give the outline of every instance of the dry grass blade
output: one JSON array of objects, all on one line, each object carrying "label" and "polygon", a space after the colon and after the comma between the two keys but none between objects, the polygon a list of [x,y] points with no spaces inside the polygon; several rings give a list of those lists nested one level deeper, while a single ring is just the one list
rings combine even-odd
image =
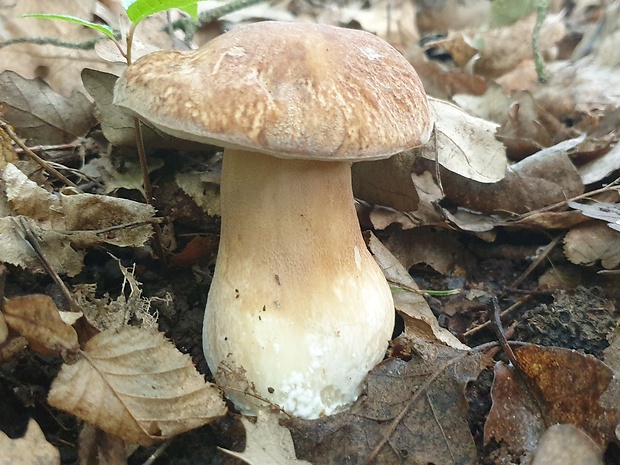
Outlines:
[{"label": "dry grass blade", "polygon": [[65,364],[52,386],[48,399],[50,405],[73,414],[109,433],[119,436],[128,443],[147,445],[159,440],[164,440],[183,432],[203,425],[226,413],[226,408],[219,391],[214,385],[205,382],[203,378],[196,370],[188,356],[180,352],[162,334],[155,331],[132,327],[127,327],[118,331],[110,330],[102,332],[89,341],[77,362],[71,365]]}]

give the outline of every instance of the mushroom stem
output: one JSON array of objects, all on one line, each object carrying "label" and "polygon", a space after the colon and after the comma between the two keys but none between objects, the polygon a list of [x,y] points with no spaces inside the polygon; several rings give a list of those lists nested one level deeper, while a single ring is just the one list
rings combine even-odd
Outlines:
[{"label": "mushroom stem", "polygon": [[[222,226],[218,259],[206,309],[203,336],[207,362],[217,378],[221,362],[238,371],[256,390],[256,394],[282,407],[291,414],[306,418],[313,418],[341,410],[357,398],[367,372],[382,359],[394,325],[394,310],[389,286],[363,241],[354,207],[349,162],[328,162],[282,159],[254,152],[227,149],[224,156],[221,186]],[[252,397],[230,391],[228,395],[243,413],[255,413],[258,402]],[[228,376],[225,383],[237,391],[247,387],[240,381],[231,385]]]}]

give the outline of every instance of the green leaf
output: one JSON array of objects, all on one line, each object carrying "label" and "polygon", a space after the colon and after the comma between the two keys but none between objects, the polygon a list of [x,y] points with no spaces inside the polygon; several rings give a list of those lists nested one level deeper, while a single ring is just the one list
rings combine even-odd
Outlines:
[{"label": "green leaf", "polygon": [[180,9],[184,11],[194,18],[198,18],[198,7],[197,2],[200,0],[124,0],[122,5],[132,23],[136,24],[148,16],[171,9],[176,8]]},{"label": "green leaf", "polygon": [[84,20],[80,18],[68,15],[46,14],[24,14],[18,16],[21,18],[35,18],[65,21],[81,25],[95,30],[101,33],[114,40],[115,40],[114,30],[110,26],[99,24]]}]

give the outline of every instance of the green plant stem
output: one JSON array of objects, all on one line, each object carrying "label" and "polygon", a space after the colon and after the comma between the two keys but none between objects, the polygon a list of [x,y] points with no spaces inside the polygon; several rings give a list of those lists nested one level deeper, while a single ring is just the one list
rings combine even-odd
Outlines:
[{"label": "green plant stem", "polygon": [[[31,38],[25,37],[17,38],[2,42],[0,42],[0,48],[23,43],[28,43],[38,45],[52,45],[65,48],[84,50],[92,50],[99,41],[106,39],[109,37],[103,36],[81,42],[77,42],[65,41],[53,38]],[[120,34],[114,34],[119,37],[116,38],[120,40]]]},{"label": "green plant stem", "polygon": [[549,0],[538,0],[536,23],[533,32],[532,42],[533,52],[536,70],[539,82],[543,83],[547,81],[547,78],[544,61],[540,48],[540,34],[542,25],[549,9]]}]

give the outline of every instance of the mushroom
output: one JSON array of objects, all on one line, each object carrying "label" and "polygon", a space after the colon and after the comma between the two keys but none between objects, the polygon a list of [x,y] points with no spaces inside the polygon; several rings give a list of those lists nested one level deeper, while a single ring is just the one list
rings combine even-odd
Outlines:
[{"label": "mushroom", "polygon": [[351,162],[382,159],[427,142],[432,122],[424,89],[413,67],[390,45],[370,33],[324,25],[272,22],[263,22],[237,27],[191,52],[165,51],[147,55],[129,66],[115,87],[115,103],[127,109],[160,130],[177,137],[224,147],[221,187],[221,235],[216,266],[208,297],[202,333],[206,360],[217,381],[226,380],[226,394],[242,413],[254,414],[266,401],[278,405],[293,416],[310,419],[344,410],[359,396],[367,373],[383,358],[393,330],[395,313],[390,288],[364,243],[354,206],[350,172]]}]

